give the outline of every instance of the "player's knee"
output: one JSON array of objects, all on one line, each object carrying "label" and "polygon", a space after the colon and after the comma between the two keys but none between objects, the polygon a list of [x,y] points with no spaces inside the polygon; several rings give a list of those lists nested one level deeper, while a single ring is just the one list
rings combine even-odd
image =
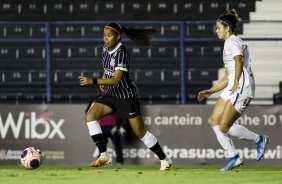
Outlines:
[{"label": "player's knee", "polygon": [[225,126],[221,126],[220,124],[219,128],[221,132],[226,133],[229,131],[229,127]]},{"label": "player's knee", "polygon": [[218,125],[219,124],[219,120],[216,118],[212,116],[209,118],[209,123],[212,127]]},{"label": "player's knee", "polygon": [[94,121],[95,120],[94,115],[90,113],[86,113],[85,118],[86,123],[87,122]]},{"label": "player's knee", "polygon": [[134,131],[135,135],[140,139],[143,138],[146,133],[146,130],[139,130],[141,129]]}]

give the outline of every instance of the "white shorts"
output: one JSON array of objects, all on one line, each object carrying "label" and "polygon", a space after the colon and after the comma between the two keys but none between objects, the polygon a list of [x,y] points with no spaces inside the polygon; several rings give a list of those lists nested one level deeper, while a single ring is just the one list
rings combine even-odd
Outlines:
[{"label": "white shorts", "polygon": [[227,101],[230,101],[238,112],[241,114],[244,112],[250,103],[252,99],[253,98],[248,97],[246,96],[248,95],[244,94],[244,89],[242,93],[234,92],[232,95],[231,92],[228,88],[225,88],[223,92],[220,95],[220,97]]}]

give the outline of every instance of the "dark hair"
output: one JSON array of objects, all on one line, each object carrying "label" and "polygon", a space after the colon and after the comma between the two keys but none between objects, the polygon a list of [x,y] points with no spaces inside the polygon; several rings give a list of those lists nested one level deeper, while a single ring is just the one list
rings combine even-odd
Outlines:
[{"label": "dark hair", "polygon": [[127,26],[120,25],[117,23],[109,23],[111,24],[107,24],[106,26],[114,31],[119,34],[123,34],[121,33],[123,32],[132,40],[141,45],[146,45],[146,46],[150,45],[154,45],[154,43],[152,40],[153,36],[157,33],[157,30],[153,28],[142,29],[126,27]]},{"label": "dark hair", "polygon": [[225,26],[229,26],[233,32],[236,29],[238,29],[238,25],[241,20],[240,16],[239,18],[239,13],[234,9],[230,10],[228,13],[221,15],[218,19],[218,21],[222,23]]}]

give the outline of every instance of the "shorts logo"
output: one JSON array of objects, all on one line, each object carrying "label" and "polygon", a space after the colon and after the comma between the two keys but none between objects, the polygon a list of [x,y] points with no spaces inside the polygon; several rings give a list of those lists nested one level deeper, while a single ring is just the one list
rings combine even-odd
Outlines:
[{"label": "shorts logo", "polygon": [[135,114],[135,112],[134,112],[130,113],[128,114],[131,115]]}]

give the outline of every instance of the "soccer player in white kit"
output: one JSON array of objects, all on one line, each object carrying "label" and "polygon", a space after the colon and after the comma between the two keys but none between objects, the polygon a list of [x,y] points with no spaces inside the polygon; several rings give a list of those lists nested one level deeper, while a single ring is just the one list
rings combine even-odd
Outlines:
[{"label": "soccer player in white kit", "polygon": [[227,153],[228,157],[227,164],[220,171],[229,171],[243,164],[243,159],[238,154],[230,137],[230,135],[244,140],[255,142],[257,150],[257,156],[256,160],[258,161],[262,159],[264,155],[266,146],[269,142],[269,137],[265,135],[259,135],[240,125],[234,123],[246,109],[253,98],[255,94],[255,83],[254,76],[251,69],[251,60],[249,48],[240,38],[234,35],[234,31],[237,27],[241,19],[239,18],[238,14],[235,10],[231,10],[227,13],[220,16],[216,23],[216,33],[219,39],[225,40],[223,54],[223,60],[225,67],[225,74],[218,83],[208,90],[200,91],[198,95],[198,101],[200,101],[219,91],[223,90],[215,105],[212,113],[210,117],[210,123],[216,135],[219,142]]}]

